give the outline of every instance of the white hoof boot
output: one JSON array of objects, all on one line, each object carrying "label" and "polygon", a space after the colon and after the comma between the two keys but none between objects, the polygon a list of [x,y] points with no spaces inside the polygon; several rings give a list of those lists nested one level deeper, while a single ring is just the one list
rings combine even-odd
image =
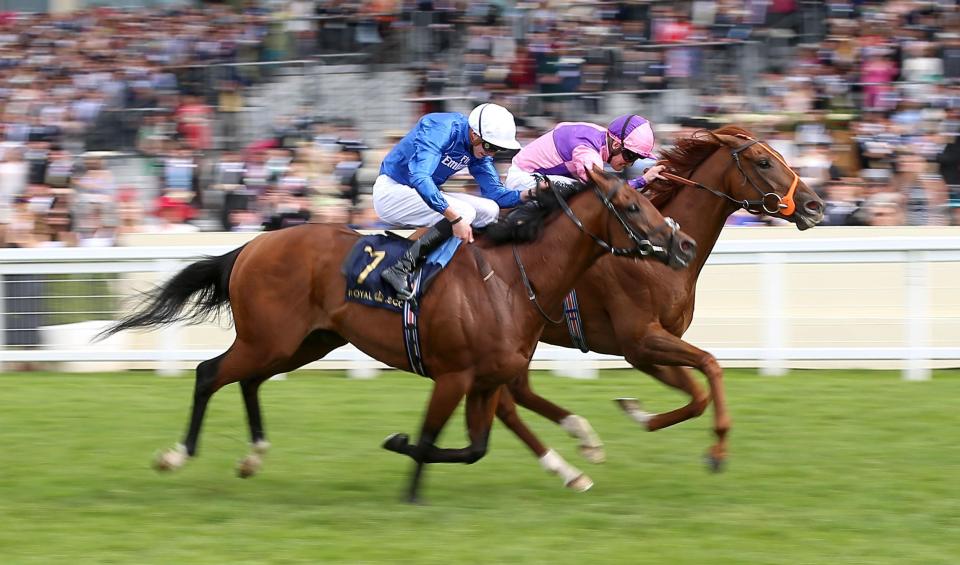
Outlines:
[{"label": "white hoof boot", "polygon": [[189,457],[186,450],[185,446],[181,444],[177,444],[176,446],[158,455],[154,461],[153,468],[158,471],[173,471],[182,467],[186,462]]},{"label": "white hoof boot", "polygon": [[268,452],[271,447],[271,443],[266,440],[259,440],[252,444],[252,448],[253,452],[257,454],[264,455]]},{"label": "white hoof boot", "polygon": [[593,481],[578,469],[568,463],[557,453],[551,449],[538,460],[542,467],[550,473],[560,476],[563,481],[564,486],[578,492],[584,492],[593,486]]},{"label": "white hoof boot", "polygon": [[579,446],[579,452],[588,462],[596,464],[605,462],[605,453],[602,442],[587,420],[579,415],[571,414],[563,419],[560,423],[561,427],[568,432],[570,436],[576,438],[580,441]]},{"label": "white hoof boot", "polygon": [[262,457],[257,453],[250,453],[238,462],[237,469],[237,473],[240,478],[247,478],[256,474],[260,469],[262,465]]},{"label": "white hoof boot", "polygon": [[577,492],[585,492],[589,490],[593,487],[594,483],[586,474],[582,474],[565,484],[566,487]]},{"label": "white hoof boot", "polygon": [[644,411],[640,402],[635,398],[618,398],[614,400],[626,414],[640,424],[646,426],[655,414]]},{"label": "white hoof boot", "polygon": [[604,463],[606,459],[603,446],[594,447],[581,445],[579,448],[579,452],[584,459],[591,463],[596,464]]}]

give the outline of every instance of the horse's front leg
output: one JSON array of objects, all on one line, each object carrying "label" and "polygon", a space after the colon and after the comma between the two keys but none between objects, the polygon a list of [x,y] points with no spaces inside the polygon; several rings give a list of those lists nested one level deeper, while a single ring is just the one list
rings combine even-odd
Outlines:
[{"label": "horse's front leg", "polygon": [[593,481],[585,474],[569,463],[553,449],[547,448],[519,417],[516,408],[516,404],[508,387],[502,386],[497,407],[497,418],[531,449],[537,457],[541,465],[546,471],[560,476],[565,486],[582,493],[593,486]]},{"label": "horse's front leg", "polygon": [[579,450],[582,456],[592,463],[601,463],[605,461],[605,453],[602,442],[586,418],[572,413],[537,394],[530,385],[529,374],[525,373],[509,384],[509,389],[516,403],[560,425],[570,436],[579,440]]},{"label": "horse's front leg", "polygon": [[235,342],[233,346],[220,356],[202,362],[197,366],[193,400],[187,432],[182,442],[158,455],[152,464],[157,471],[168,471],[180,469],[190,458],[196,456],[203,421],[211,396],[224,386],[241,379],[247,374],[248,360],[247,351]]},{"label": "horse's front leg", "polygon": [[[713,397],[714,404],[714,430],[717,440],[708,453],[708,463],[713,471],[721,470],[727,456],[727,437],[731,424],[726,405],[722,370],[714,356],[688,343],[663,329],[649,331],[638,344],[623,345],[623,351],[628,362],[669,386],[682,390],[690,396],[690,401],[687,405],[665,413],[653,414],[643,411],[635,399],[623,398],[617,400],[621,407],[634,419],[651,431],[655,431],[701,415]],[[707,395],[697,384],[686,366],[696,367],[706,376],[711,394]]]}]

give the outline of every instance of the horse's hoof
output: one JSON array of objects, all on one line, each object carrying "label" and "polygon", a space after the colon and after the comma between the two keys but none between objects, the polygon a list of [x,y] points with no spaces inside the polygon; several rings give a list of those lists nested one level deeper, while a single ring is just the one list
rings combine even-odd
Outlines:
[{"label": "horse's hoof", "polygon": [[655,415],[643,410],[641,403],[635,398],[618,398],[614,400],[626,414],[635,421],[645,427],[649,430],[650,421]]},{"label": "horse's hoof", "polygon": [[614,400],[623,411],[628,414],[632,414],[639,411],[642,411],[642,406],[637,398],[629,398],[623,397],[625,398],[618,398]]},{"label": "horse's hoof", "polygon": [[580,446],[579,451],[582,457],[592,464],[597,464],[604,463],[606,459],[604,450],[602,446]]},{"label": "horse's hoof", "polygon": [[714,473],[719,473],[724,471],[726,466],[726,460],[711,453],[705,454],[705,462],[709,470]]},{"label": "horse's hoof", "polygon": [[382,445],[383,448],[394,452],[404,454],[406,453],[406,449],[409,445],[409,436],[404,433],[395,433],[386,438]]},{"label": "horse's hoof", "polygon": [[154,458],[152,462],[151,466],[155,471],[160,472],[167,472],[175,470],[175,467],[170,464],[164,456],[163,454],[162,454]]},{"label": "horse's hoof", "polygon": [[158,455],[154,460],[152,466],[157,472],[165,472],[177,470],[184,465],[188,457],[185,448],[179,446],[167,450]]},{"label": "horse's hoof", "polygon": [[593,487],[594,483],[586,474],[582,474],[569,482],[565,486],[576,492],[585,492],[589,490]]},{"label": "horse's hoof", "polygon": [[262,465],[262,459],[257,453],[250,453],[238,462],[237,469],[237,474],[239,478],[248,478],[254,476],[260,469]]}]

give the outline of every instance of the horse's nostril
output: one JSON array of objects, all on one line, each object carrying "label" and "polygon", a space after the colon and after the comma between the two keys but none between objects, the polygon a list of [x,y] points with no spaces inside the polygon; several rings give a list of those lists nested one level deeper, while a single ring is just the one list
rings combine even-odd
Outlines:
[{"label": "horse's nostril", "polygon": [[820,212],[822,209],[822,205],[819,201],[815,200],[809,200],[805,205],[806,209],[812,212]]},{"label": "horse's nostril", "polygon": [[685,252],[693,252],[695,249],[695,243],[692,241],[682,241],[680,245],[681,250]]}]

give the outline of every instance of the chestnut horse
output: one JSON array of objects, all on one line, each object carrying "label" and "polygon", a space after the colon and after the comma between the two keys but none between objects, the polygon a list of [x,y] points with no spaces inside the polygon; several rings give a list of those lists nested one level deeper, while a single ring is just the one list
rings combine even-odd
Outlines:
[{"label": "chestnut horse", "polygon": [[[677,220],[698,243],[698,257],[690,269],[671,271],[651,262],[599,260],[576,284],[583,330],[590,351],[623,356],[634,367],[691,396],[688,405],[658,415],[644,411],[635,399],[617,399],[623,409],[650,432],[699,416],[713,398],[715,443],[708,452],[708,462],[713,470],[721,469],[727,455],[727,436],[730,426],[722,380],[723,371],[713,355],[680,339],[693,319],[696,282],[703,266],[715,244],[728,216],[738,209],[785,218],[804,231],[822,221],[824,206],[820,198],[806,186],[777,152],[742,128],[728,126],[712,131],[699,131],[664,153],[659,163],[667,165],[669,181],[656,181],[646,191],[662,213]],[[580,441],[581,454],[594,463],[604,460],[602,444],[587,421],[533,393],[526,374],[509,385],[510,394],[502,394],[497,416],[543,460],[549,451],[517,417],[513,401],[559,424]],[[567,347],[575,347],[564,324],[548,324],[540,341]],[[553,472],[568,471],[567,477],[579,475],[565,462],[553,453]],[[697,384],[687,367],[695,367],[707,377],[710,395]],[[550,317],[562,317],[561,302],[554,302],[547,310]]]},{"label": "chestnut horse", "polygon": [[[592,170],[590,191],[578,185],[540,192],[537,207],[520,221],[493,224],[470,250],[457,254],[422,301],[420,319],[422,358],[435,383],[417,443],[412,445],[404,433],[388,437],[383,447],[413,458],[414,464],[407,500],[417,501],[424,463],[472,463],[484,456],[502,385],[525,374],[544,325],[541,304],[557,304],[586,270],[607,251],[633,258],[651,255],[674,268],[686,266],[695,256],[695,243],[659,214],[653,204],[612,175]],[[156,290],[142,308],[114,324],[107,333],[140,327],[154,327],[178,321],[195,321],[230,307],[237,337],[224,354],[198,364],[189,429],[182,443],[160,455],[155,465],[161,469],[175,469],[196,454],[201,423],[211,395],[226,384],[239,381],[247,413],[253,451],[241,463],[241,477],[254,471],[267,447],[258,399],[258,387],[272,375],[294,370],[349,342],[375,359],[400,369],[411,371],[403,342],[400,314],[345,301],[345,279],[340,266],[361,235],[341,226],[310,224],[260,235],[243,247],[219,257],[210,257],[189,265]],[[469,446],[459,449],[438,448],[433,442],[465,395]],[[561,207],[571,221],[552,213]],[[535,239],[523,245],[515,245],[525,237]]]}]

